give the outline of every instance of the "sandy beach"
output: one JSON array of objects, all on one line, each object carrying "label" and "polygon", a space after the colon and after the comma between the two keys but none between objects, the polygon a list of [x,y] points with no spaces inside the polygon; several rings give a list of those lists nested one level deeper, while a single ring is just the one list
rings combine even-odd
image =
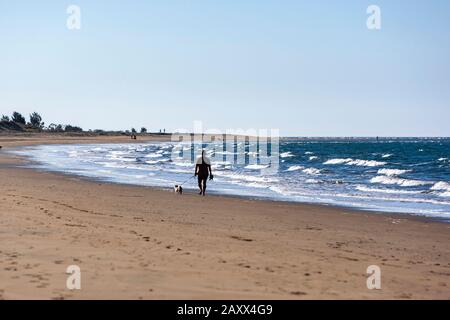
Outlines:
[{"label": "sandy beach", "polygon": [[[25,167],[27,160],[7,153],[13,148],[27,145],[55,143],[99,143],[130,142],[129,137],[76,137],[35,135],[25,136],[0,136],[0,232],[0,299],[450,299],[450,224],[428,219],[406,215],[378,213],[315,205],[286,203],[217,196],[200,197],[195,194],[176,195],[169,190],[105,183],[77,177],[38,171]],[[77,264],[81,269],[81,290],[67,290],[66,285],[66,267]],[[381,268],[381,290],[368,290],[366,268],[374,264]],[[157,136],[137,139],[138,143],[162,138]]]}]

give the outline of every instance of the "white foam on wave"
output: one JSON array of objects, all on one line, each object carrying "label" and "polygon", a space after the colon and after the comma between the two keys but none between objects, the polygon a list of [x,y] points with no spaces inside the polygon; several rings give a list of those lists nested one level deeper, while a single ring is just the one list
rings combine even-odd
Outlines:
[{"label": "white foam on wave", "polygon": [[394,169],[390,169],[384,168],[385,169],[380,169],[378,170],[378,174],[380,174],[388,176],[396,176],[409,172],[411,172],[411,170]]},{"label": "white foam on wave", "polygon": [[181,169],[163,169],[168,172],[179,173],[192,173],[192,170],[183,169],[179,168]]},{"label": "white foam on wave", "polygon": [[160,153],[156,153],[152,154],[148,154],[144,157],[149,158],[157,158],[162,157],[162,154]]},{"label": "white foam on wave", "polygon": [[386,164],[386,162],[381,162],[373,160],[362,160],[356,159],[358,160],[351,161],[347,163],[348,165],[365,166],[369,167],[382,166]]},{"label": "white foam on wave", "polygon": [[78,152],[76,151],[69,151],[68,153],[69,157],[74,158],[76,158],[78,156]]},{"label": "white foam on wave", "polygon": [[315,153],[313,152],[308,151],[304,153],[306,154],[304,155],[311,155]]},{"label": "white foam on wave", "polygon": [[332,159],[328,160],[322,164],[329,165],[342,164],[347,163],[353,160],[354,159],[348,158],[344,159],[338,158],[336,159]]},{"label": "white foam on wave", "polygon": [[346,158],[344,159],[338,158],[336,159],[330,159],[323,163],[325,165],[329,165],[344,164],[348,165],[365,166],[369,167],[382,166],[386,164],[386,162],[382,162],[373,160],[365,160]]},{"label": "white foam on wave", "polygon": [[394,176],[390,176],[380,175],[382,176],[377,176],[371,179],[370,182],[373,183],[378,183],[388,185],[394,185],[394,184],[405,187],[421,186],[426,185],[432,184],[433,182],[417,180],[406,179],[400,178]]},{"label": "white foam on wave", "polygon": [[[391,201],[397,202],[414,203],[423,203],[443,205],[450,205],[450,202],[439,200],[421,198],[417,198],[411,197],[412,198],[398,197],[393,197],[366,195],[342,194],[338,193],[334,196],[339,196],[344,198],[367,199],[369,198],[374,200]],[[421,211],[420,208],[419,210],[414,212],[417,212]],[[424,214],[428,211],[423,211]],[[440,213],[443,214],[443,212]]]},{"label": "white foam on wave", "polygon": [[115,161],[128,162],[134,162],[137,160],[134,158],[127,158],[114,155],[110,156],[108,158]]},{"label": "white foam on wave", "polygon": [[440,181],[436,183],[431,187],[431,190],[444,190],[450,192],[450,184],[448,182]]},{"label": "white foam on wave", "polygon": [[440,161],[440,162],[448,160],[448,158],[446,158],[442,157],[444,158],[440,158],[436,161]]},{"label": "white foam on wave", "polygon": [[248,165],[245,167],[246,169],[255,170],[264,169],[270,167],[267,165],[262,165],[254,164],[250,164],[252,165]]},{"label": "white foam on wave", "polygon": [[392,156],[392,154],[384,154],[383,153],[382,158],[388,158]]},{"label": "white foam on wave", "polygon": [[219,176],[233,180],[236,180],[250,182],[267,183],[271,183],[278,182],[279,180],[275,178],[260,176],[256,176],[240,174],[232,173],[221,172],[219,171],[220,172],[215,172],[215,175]]},{"label": "white foam on wave", "polygon": [[321,171],[320,169],[314,168],[309,168],[302,170],[302,172],[312,175],[319,175]]},{"label": "white foam on wave", "polygon": [[166,150],[170,148],[173,148],[174,145],[170,144],[162,144],[161,143],[160,148]]},{"label": "white foam on wave", "polygon": [[318,184],[322,182],[320,180],[312,179],[308,179],[304,181],[309,184]]},{"label": "white foam on wave", "polygon": [[233,163],[229,161],[214,161],[213,163],[213,167],[214,165],[219,166],[231,166]]},{"label": "white foam on wave", "polygon": [[129,167],[127,165],[123,165],[113,162],[94,162],[94,163],[102,166],[108,168],[116,168],[121,169]]},{"label": "white foam on wave", "polygon": [[173,162],[174,165],[184,167],[193,167],[194,165],[193,163],[189,162]]},{"label": "white foam on wave", "polygon": [[283,196],[293,196],[297,195],[297,193],[294,189],[283,186],[277,185],[272,185],[268,188],[271,190]]},{"label": "white foam on wave", "polygon": [[302,166],[297,165],[289,167],[286,171],[295,171],[304,169],[304,167]]},{"label": "white foam on wave", "polygon": [[290,152],[283,152],[285,153],[281,153],[280,156],[282,158],[294,157],[294,155]]},{"label": "white foam on wave", "polygon": [[421,192],[419,191],[402,190],[398,189],[386,189],[370,188],[365,186],[359,185],[355,187],[357,188],[356,189],[360,191],[367,192],[385,193],[390,194],[418,194]]},{"label": "white foam on wave", "polygon": [[122,151],[116,151],[118,150],[114,151],[115,150],[108,152],[113,155],[123,155],[128,154],[128,152]]},{"label": "white foam on wave", "polygon": [[158,164],[162,163],[167,162],[170,160],[168,159],[159,159],[155,160],[149,160],[145,161],[145,163],[150,164]]},{"label": "white foam on wave", "polygon": [[256,182],[251,182],[246,184],[246,186],[252,187],[255,188],[259,188],[261,189],[268,188],[271,186],[264,184],[263,184]]},{"label": "white foam on wave", "polygon": [[316,160],[319,158],[316,156],[313,156],[309,157],[310,162],[311,161]]}]

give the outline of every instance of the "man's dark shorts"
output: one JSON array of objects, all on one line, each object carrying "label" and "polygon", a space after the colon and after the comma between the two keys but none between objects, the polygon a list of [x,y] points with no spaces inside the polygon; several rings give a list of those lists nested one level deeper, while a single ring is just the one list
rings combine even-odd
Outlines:
[{"label": "man's dark shorts", "polygon": [[201,184],[203,182],[206,186],[207,178],[208,180],[208,175],[204,176],[206,175],[198,175],[198,183]]}]

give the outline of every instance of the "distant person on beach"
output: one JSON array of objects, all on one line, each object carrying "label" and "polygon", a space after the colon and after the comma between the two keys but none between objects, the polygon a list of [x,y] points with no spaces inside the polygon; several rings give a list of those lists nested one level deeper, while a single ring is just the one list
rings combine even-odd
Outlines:
[{"label": "distant person on beach", "polygon": [[199,194],[205,196],[206,187],[207,183],[208,175],[210,180],[212,180],[213,176],[211,168],[211,163],[210,159],[206,156],[205,157],[205,152],[206,151],[202,150],[202,154],[201,156],[197,158],[195,170],[195,174],[198,178],[198,185],[200,190]]}]

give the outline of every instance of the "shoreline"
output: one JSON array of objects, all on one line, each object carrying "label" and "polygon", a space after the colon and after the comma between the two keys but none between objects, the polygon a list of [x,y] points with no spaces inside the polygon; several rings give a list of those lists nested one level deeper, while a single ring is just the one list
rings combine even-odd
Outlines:
[{"label": "shoreline", "polygon": [[[297,202],[289,200],[275,200],[267,198],[247,196],[243,195],[224,194],[216,193],[213,191],[209,191],[207,196],[211,198],[219,198],[228,199],[226,198],[263,202],[275,205],[281,203],[296,206],[316,206],[320,208],[327,208],[335,210],[343,210],[353,212],[357,214],[372,214],[388,216],[391,218],[401,217],[403,218],[426,222],[450,223],[450,220],[442,218],[415,214],[406,212],[393,212],[367,209],[341,205],[329,204],[323,204],[311,202]],[[25,164],[21,168],[45,173],[49,173],[63,176],[68,178],[75,177],[88,182],[98,183],[121,186],[121,185],[126,186],[140,188],[145,188],[151,190],[166,192],[172,192],[172,188],[168,187],[164,188],[164,187],[139,185],[131,183],[123,183],[110,181],[92,177],[61,172],[49,169],[43,169],[30,167]],[[196,196],[197,192],[190,190],[184,190],[183,195]],[[24,159],[24,161],[33,162],[29,159]]]},{"label": "shoreline", "polygon": [[[422,215],[408,212],[392,211],[386,211],[375,209],[369,209],[362,207],[355,207],[343,205],[311,202],[307,202],[278,199],[246,195],[226,194],[221,194],[214,191],[209,191],[209,197],[219,197],[245,199],[255,201],[264,201],[270,203],[285,203],[295,205],[302,205],[317,206],[327,208],[333,208],[337,210],[342,210],[353,211],[357,213],[369,213],[410,218],[416,218],[420,220],[428,220],[441,223],[450,223],[450,218],[446,218],[435,216]],[[170,141],[170,136],[164,135],[160,135],[148,136],[141,140],[127,140],[128,136],[119,135],[117,136],[104,136],[92,137],[87,141],[78,137],[73,140],[63,139],[57,143],[46,141],[43,143],[37,143],[34,141],[27,141],[22,144],[14,146],[7,153],[11,154],[27,163],[39,163],[26,156],[22,156],[12,153],[19,150],[24,147],[31,147],[41,145],[54,145],[77,144],[89,145],[90,144],[127,144],[125,143],[136,144],[150,142],[156,143]],[[105,180],[99,178],[82,175],[73,174],[55,170],[42,168],[36,168],[28,167],[29,169],[58,174],[70,177],[77,177],[95,182],[107,183],[140,187],[166,191],[172,191],[170,187],[164,188],[164,187],[141,185],[131,183],[117,182]],[[186,190],[185,193],[195,195],[196,191]]]},{"label": "shoreline", "polygon": [[[9,147],[48,140],[11,142],[0,153],[0,172],[2,201],[0,205],[0,234],[3,242],[0,248],[4,257],[0,262],[0,299],[106,299],[346,299],[450,299],[450,226],[428,217],[387,213],[378,213],[325,205],[252,199],[223,195],[209,195],[205,199],[191,193],[178,196],[164,189],[112,183],[76,176],[17,167],[19,158],[4,153]],[[65,268],[71,264],[79,264],[82,270],[82,290],[70,291],[65,288]],[[366,268],[374,263],[382,268],[382,290],[367,290],[366,285]],[[128,140],[109,137],[108,142]],[[77,139],[65,139],[66,144]]]}]

